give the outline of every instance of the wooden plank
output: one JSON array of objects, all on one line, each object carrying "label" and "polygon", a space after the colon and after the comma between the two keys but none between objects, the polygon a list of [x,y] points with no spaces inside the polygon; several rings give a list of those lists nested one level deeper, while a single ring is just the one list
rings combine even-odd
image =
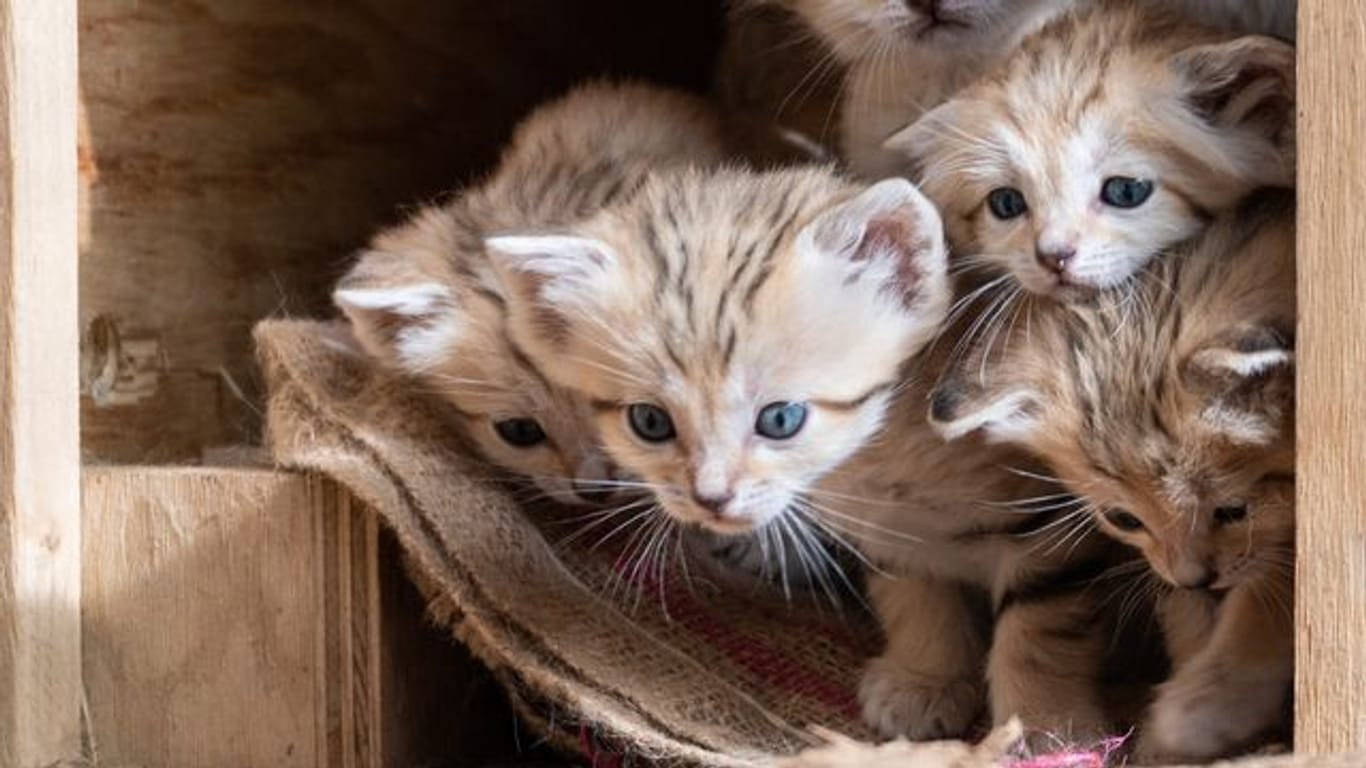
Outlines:
[{"label": "wooden plank", "polygon": [[1301,0],[1298,80],[1300,221],[1298,246],[1299,262],[1298,501],[1299,547],[1298,564],[1297,749],[1317,753],[1366,749],[1366,472],[1366,295],[1366,214],[1361,206],[1366,197],[1366,3],[1331,0]]},{"label": "wooden plank", "polygon": [[378,766],[379,746],[369,724],[378,720],[378,589],[375,560],[377,529],[374,515],[354,507],[341,490],[321,479],[265,471],[107,468],[86,470],[84,655],[92,742],[97,761],[114,765],[165,766]]},{"label": "wooden plank", "polygon": [[720,37],[721,2],[690,0],[490,3],[486,0],[333,0],[325,3],[266,0],[81,0],[82,179],[81,316],[89,350],[82,418],[87,458],[135,463],[197,460],[206,447],[250,441],[258,435],[260,386],[254,372],[249,329],[269,314],[327,314],[329,286],[371,232],[401,215],[405,206],[424,202],[486,170],[514,122],[538,102],[589,76],[615,72],[705,88]]},{"label": "wooden plank", "polygon": [[80,755],[80,531],[77,374],[77,193],[75,153],[77,117],[76,0],[0,0],[0,221],[0,468],[0,765],[43,766]]}]

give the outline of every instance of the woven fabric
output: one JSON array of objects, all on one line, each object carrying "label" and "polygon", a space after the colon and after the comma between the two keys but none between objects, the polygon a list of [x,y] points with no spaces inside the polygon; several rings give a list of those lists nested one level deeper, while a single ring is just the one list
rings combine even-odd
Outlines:
[{"label": "woven fabric", "polygon": [[608,527],[572,538],[584,523],[571,512],[522,506],[464,451],[441,404],[423,398],[410,386],[377,373],[340,342],[335,325],[271,321],[256,328],[258,352],[269,388],[268,443],[277,462],[284,466],[327,474],[376,510],[402,541],[413,577],[432,602],[434,615],[491,667],[532,722],[554,723],[556,743],[573,743],[587,752],[680,764],[724,766],[760,765],[814,743],[808,726],[817,725],[857,738],[868,736],[858,720],[855,686],[863,661],[878,645],[873,622],[859,608],[836,609],[759,583],[732,584],[676,551],[652,560],[622,559],[637,530],[629,526],[604,542]]}]

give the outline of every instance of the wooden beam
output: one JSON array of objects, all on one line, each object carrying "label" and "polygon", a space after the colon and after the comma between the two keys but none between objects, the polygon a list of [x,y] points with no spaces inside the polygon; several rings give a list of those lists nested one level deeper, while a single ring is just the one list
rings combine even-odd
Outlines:
[{"label": "wooden beam", "polygon": [[1296,747],[1302,751],[1322,753],[1366,748],[1366,205],[1366,3],[1337,0],[1300,0],[1298,88],[1299,195],[1298,281],[1300,318],[1298,336],[1298,622]]},{"label": "wooden beam", "polygon": [[92,746],[97,763],[115,765],[378,766],[381,746],[376,713],[381,704],[376,518],[332,484],[320,478],[254,470],[101,468],[85,473],[85,669]]},{"label": "wooden beam", "polygon": [[77,61],[76,0],[0,0],[0,211],[0,476],[0,765],[44,766],[80,755],[80,547],[77,289]]}]

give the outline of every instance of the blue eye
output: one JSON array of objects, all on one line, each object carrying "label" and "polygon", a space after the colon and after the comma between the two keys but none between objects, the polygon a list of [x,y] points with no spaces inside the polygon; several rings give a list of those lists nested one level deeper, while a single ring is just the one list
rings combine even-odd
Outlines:
[{"label": "blue eye", "polygon": [[755,430],[759,435],[776,440],[786,440],[796,435],[802,428],[806,420],[808,410],[805,404],[779,401],[768,405],[761,409],[756,421]]},{"label": "blue eye", "polygon": [[1102,202],[1114,207],[1127,209],[1138,207],[1148,200],[1154,189],[1153,181],[1120,176],[1107,178],[1104,182],[1100,194]]},{"label": "blue eye", "polygon": [[992,190],[987,197],[988,208],[997,219],[1006,220],[1017,218],[1028,211],[1028,206],[1023,192],[1015,188],[1003,187]]},{"label": "blue eye", "polygon": [[546,441],[547,437],[543,429],[536,420],[528,418],[515,418],[495,422],[494,427],[496,432],[504,441],[513,446],[521,448],[531,447]]},{"label": "blue eye", "polygon": [[657,443],[665,442],[673,439],[676,435],[675,427],[668,412],[662,408],[651,404],[637,403],[629,406],[627,414],[629,423],[633,431],[642,439],[648,442]]}]

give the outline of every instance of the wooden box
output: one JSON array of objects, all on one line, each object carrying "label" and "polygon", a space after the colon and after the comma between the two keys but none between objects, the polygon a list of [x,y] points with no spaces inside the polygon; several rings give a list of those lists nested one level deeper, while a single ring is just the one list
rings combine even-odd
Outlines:
[{"label": "wooden box", "polygon": [[[0,176],[0,490],[0,765],[43,766],[84,759],[111,765],[404,765],[498,756],[517,736],[491,685],[457,647],[422,623],[421,610],[373,516],[325,481],[248,467],[260,427],[260,383],[253,366],[248,330],[262,316],[326,314],[328,287],[370,231],[485,170],[513,122],[539,101],[592,74],[632,75],[700,90],[708,88],[724,25],[722,0],[0,0]],[[1301,0],[1299,90],[1301,312],[1299,380],[1300,495],[1298,747],[1310,753],[1366,749],[1366,479],[1366,399],[1357,391],[1366,371],[1366,212],[1366,5],[1343,0]],[[486,715],[459,728],[448,713],[460,706]]]}]

